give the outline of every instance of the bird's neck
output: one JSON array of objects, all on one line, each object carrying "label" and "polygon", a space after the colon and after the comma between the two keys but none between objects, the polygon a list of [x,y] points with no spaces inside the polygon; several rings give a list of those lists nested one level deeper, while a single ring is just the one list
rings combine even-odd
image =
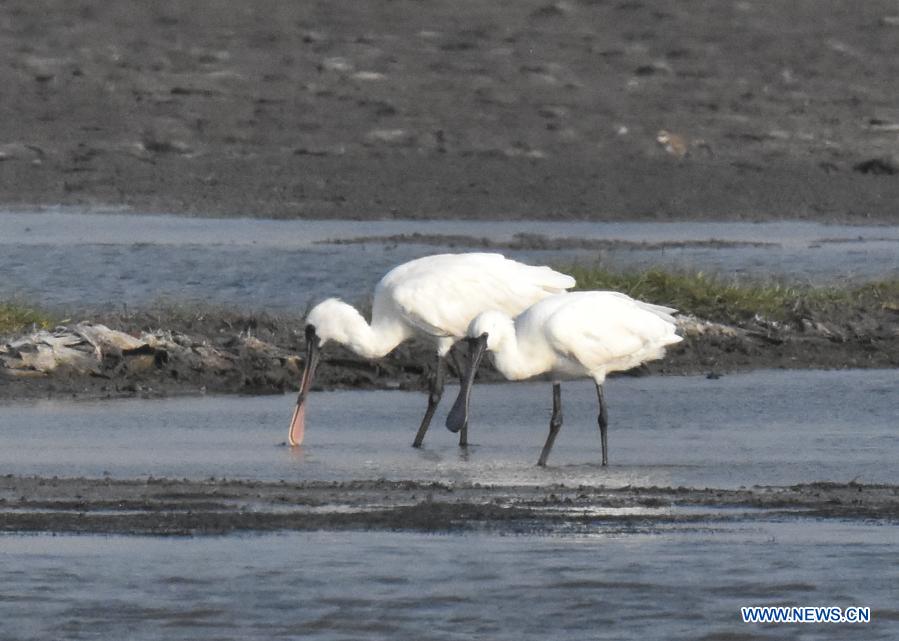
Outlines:
[{"label": "bird's neck", "polygon": [[401,324],[381,321],[376,321],[369,325],[360,315],[357,322],[353,322],[346,330],[346,337],[345,346],[357,354],[370,359],[381,358],[390,352],[400,343],[407,338],[407,333]]},{"label": "bird's neck", "polygon": [[498,349],[493,352],[494,365],[507,380],[523,380],[541,374],[551,369],[543,359],[534,354],[526,353],[515,335],[511,334],[504,339]]}]

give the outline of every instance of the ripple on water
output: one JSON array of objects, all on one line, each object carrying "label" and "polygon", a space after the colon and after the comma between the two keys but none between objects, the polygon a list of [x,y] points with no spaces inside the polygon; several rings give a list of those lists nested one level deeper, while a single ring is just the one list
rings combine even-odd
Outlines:
[{"label": "ripple on water", "polygon": [[[0,541],[0,592],[38,597],[23,608],[20,601],[0,600],[5,632],[16,638],[49,638],[89,632],[104,638],[155,639],[163,629],[168,638],[227,639],[305,635],[325,639],[364,635],[368,638],[467,638],[488,632],[491,639],[667,638],[692,640],[704,634],[730,639],[747,632],[738,618],[741,604],[817,604],[868,605],[874,609],[874,623],[865,627],[865,639],[890,639],[898,616],[893,605],[899,570],[892,561],[891,535],[872,525],[818,522],[738,525],[713,533],[674,532],[623,537],[466,535],[462,536],[351,532],[318,532],[260,536],[171,539],[136,537],[3,537]],[[844,639],[847,628],[819,626],[814,638]],[[816,544],[797,543],[806,527],[815,529]]]}]

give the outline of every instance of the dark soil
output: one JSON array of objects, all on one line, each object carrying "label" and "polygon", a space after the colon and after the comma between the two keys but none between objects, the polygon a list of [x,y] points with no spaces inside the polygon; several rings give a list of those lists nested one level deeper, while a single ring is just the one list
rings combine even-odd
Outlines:
[{"label": "dark soil", "polygon": [[351,245],[356,244],[382,244],[388,246],[404,244],[413,244],[455,248],[455,247],[512,250],[565,250],[569,249],[590,250],[662,250],[676,248],[711,248],[718,249],[742,247],[755,247],[778,246],[773,242],[729,241],[716,239],[700,240],[650,242],[566,237],[562,238],[550,237],[541,234],[521,233],[514,234],[512,240],[493,240],[489,238],[464,235],[426,234],[415,232],[408,234],[401,234],[381,236],[367,236],[319,241],[315,244]]},{"label": "dark soil", "polygon": [[899,105],[899,10],[893,0],[820,0],[660,3],[638,0],[376,2],[265,0],[164,0],[142,3],[54,0],[11,0],[0,4],[0,205],[124,205],[143,212],[290,217],[427,217],[669,220],[674,219],[803,219],[895,223],[899,214]]},{"label": "dark soil", "polygon": [[[134,353],[108,352],[90,372],[74,372],[63,367],[48,374],[30,371],[15,373],[0,366],[0,399],[70,396],[81,397],[160,396],[205,393],[232,393],[255,394],[278,393],[297,389],[305,348],[301,319],[264,314],[242,314],[220,310],[190,310],[184,308],[99,315],[92,320],[134,335],[164,329],[171,334],[179,350],[138,350]],[[664,359],[632,371],[632,376],[651,373],[672,375],[699,374],[718,376],[728,372],[762,368],[886,368],[899,366],[899,312],[886,306],[869,306],[861,308],[839,307],[822,312],[797,310],[792,321],[776,322],[756,318],[729,325],[710,324],[686,318],[680,332],[686,339],[672,348]],[[350,388],[365,389],[424,389],[435,358],[433,347],[421,341],[409,341],[380,361],[367,361],[338,345],[326,344],[316,378],[316,389]],[[502,378],[485,358],[478,374],[479,380],[499,382]],[[459,366],[464,367],[466,348],[460,344],[454,348]],[[458,367],[451,358],[449,365],[449,377],[458,377]]]},{"label": "dark soil", "polygon": [[[200,481],[149,478],[144,480],[26,477],[8,475],[0,479],[0,532],[58,532],[173,535],[218,534],[245,531],[341,529],[380,529],[444,532],[486,529],[518,533],[587,531],[598,526],[616,525],[630,529],[677,523],[707,527],[715,522],[792,517],[863,519],[893,523],[899,521],[899,486],[820,483],[783,487],[757,487],[736,490],[645,487],[490,486],[399,481],[311,482],[298,484],[218,479]],[[642,514],[614,513],[615,508],[651,508]],[[596,508],[604,508],[606,513],[598,516]]]}]

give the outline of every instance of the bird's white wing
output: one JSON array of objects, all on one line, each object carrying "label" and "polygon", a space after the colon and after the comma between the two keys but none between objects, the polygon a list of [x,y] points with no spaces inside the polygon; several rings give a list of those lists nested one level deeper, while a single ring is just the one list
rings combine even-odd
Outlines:
[{"label": "bird's white wing", "polygon": [[499,254],[473,253],[465,254],[432,256],[409,263],[385,276],[376,295],[384,301],[390,300],[409,323],[421,331],[434,336],[450,336],[462,338],[473,318],[484,311],[499,310],[513,317],[535,302],[574,285],[574,278],[545,267],[534,267],[507,259]]},{"label": "bird's white wing", "polygon": [[681,339],[674,334],[674,325],[664,318],[667,314],[643,308],[639,302],[629,298],[610,295],[584,296],[572,293],[572,303],[560,307],[544,321],[543,330],[546,340],[557,353],[577,362],[589,370],[625,363],[633,359],[642,360],[642,356]]},{"label": "bird's white wing", "polygon": [[631,301],[640,308],[650,312],[669,322],[674,323],[676,322],[673,316],[679,311],[675,308],[649,303],[635,299],[621,292],[609,291],[600,292],[600,293],[613,295],[625,300]]}]

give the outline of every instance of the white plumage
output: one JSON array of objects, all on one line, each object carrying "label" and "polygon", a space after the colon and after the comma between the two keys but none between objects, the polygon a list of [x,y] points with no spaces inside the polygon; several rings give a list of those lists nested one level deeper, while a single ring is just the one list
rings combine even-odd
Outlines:
[{"label": "white plumage", "polygon": [[[413,445],[420,445],[442,392],[444,358],[454,343],[464,336],[473,318],[484,311],[494,310],[513,316],[540,300],[575,286],[574,278],[543,266],[531,266],[491,253],[430,255],[399,265],[386,274],[376,286],[370,324],[351,306],[337,299],[327,299],[313,308],[306,319],[307,357],[299,395],[289,434],[290,445],[298,445],[303,438],[305,401],[317,361],[318,348],[330,341],[338,342],[365,358],[382,358],[402,342],[414,336],[426,337],[435,343],[438,363],[431,381],[428,408]],[[465,444],[465,432],[460,443]]]},{"label": "white plumage", "polygon": [[531,306],[514,319],[499,312],[486,311],[472,321],[468,335],[475,338],[488,333],[487,346],[499,371],[509,380],[519,380],[550,372],[560,377],[590,377],[601,385],[608,373],[630,369],[644,362],[664,357],[664,347],[682,340],[675,332],[674,309],[642,302],[617,292],[591,292],[566,293],[549,297]]},{"label": "white plumage", "polygon": [[467,426],[468,398],[475,370],[484,351],[491,352],[496,368],[509,380],[519,380],[548,373],[554,378],[554,411],[550,434],[539,463],[544,464],[561,421],[560,379],[590,377],[595,382],[600,403],[600,426],[603,439],[603,464],[607,462],[605,428],[605,407],[601,385],[610,372],[627,370],[646,362],[664,357],[666,347],[682,340],[675,332],[674,309],[639,301],[617,292],[592,292],[565,293],[548,297],[536,303],[514,318],[500,312],[488,311],[477,316],[471,323],[467,333],[475,343],[469,367],[456,403],[447,420],[447,426],[454,431]]}]

